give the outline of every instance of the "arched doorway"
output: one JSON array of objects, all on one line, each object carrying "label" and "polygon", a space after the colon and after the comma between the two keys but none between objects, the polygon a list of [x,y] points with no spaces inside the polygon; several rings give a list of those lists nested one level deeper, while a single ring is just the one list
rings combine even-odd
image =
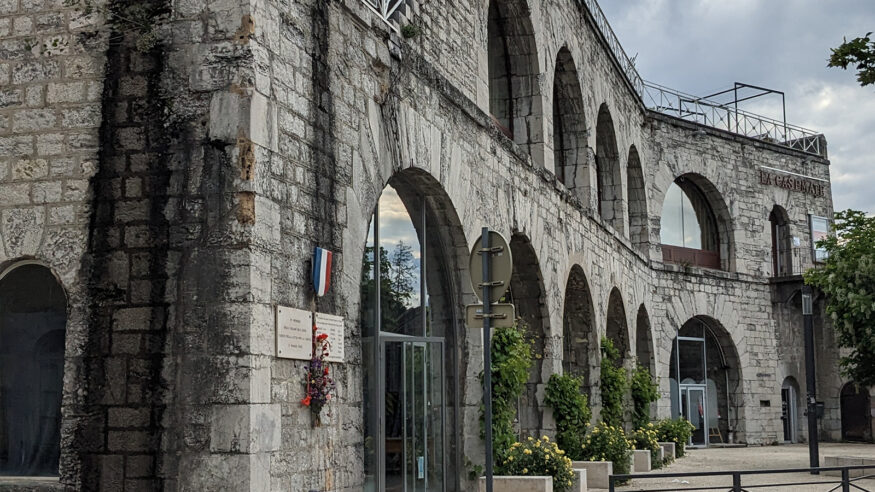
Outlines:
[{"label": "arched doorway", "polygon": [[542,104],[538,77],[540,72],[534,33],[529,14],[529,9],[526,0],[491,0],[488,12],[488,66],[490,111],[500,129],[516,143],[528,151],[537,165],[543,166],[543,143]]},{"label": "arched doorway", "polygon": [[549,331],[548,315],[546,308],[545,290],[539,262],[537,256],[529,238],[522,233],[514,233],[509,244],[513,257],[513,271],[509,289],[506,296],[506,301],[515,305],[517,316],[525,326],[527,339],[532,342],[532,354],[534,358],[530,371],[529,379],[518,406],[518,418],[521,435],[539,437],[543,427],[543,412],[538,399],[539,386],[545,383],[542,379],[543,360],[545,351],[545,336]]},{"label": "arched doorway", "polygon": [[635,341],[637,362],[645,367],[650,371],[651,375],[655,375],[655,359],[653,354],[652,345],[653,342],[649,317],[646,307],[642,304],[639,308],[636,319],[636,337]]},{"label": "arched doorway", "polygon": [[775,205],[770,214],[769,219],[771,228],[772,244],[772,256],[773,276],[778,277],[793,275],[793,262],[792,239],[790,233],[789,219],[787,213],[782,207]]},{"label": "arched doorway", "polygon": [[0,475],[39,476],[57,476],[60,456],[60,433],[66,323],[66,297],[63,288],[49,269],[37,264],[24,264],[0,274],[0,413]]},{"label": "arched doorway", "polygon": [[797,381],[792,377],[786,377],[782,385],[781,394],[781,413],[783,437],[783,442],[793,443],[798,442],[799,438],[798,434],[799,422],[798,418],[799,402],[799,387]]},{"label": "arched doorway", "polygon": [[418,170],[408,170],[395,174],[383,191],[374,210],[362,262],[361,293],[361,313],[363,382],[365,481],[367,490],[459,490],[461,486],[460,470],[464,436],[456,430],[462,428],[465,363],[461,356],[461,293],[459,273],[464,267],[462,256],[467,257],[467,244],[450,201],[430,175]]},{"label": "arched doorway", "polygon": [[594,384],[592,377],[593,368],[598,362],[598,337],[594,324],[592,299],[587,280],[582,268],[578,265],[574,265],[570,272],[566,286],[564,307],[563,326],[563,370],[565,374],[569,374],[583,379],[585,385],[582,389],[588,396],[592,406],[593,402],[592,388]]},{"label": "arched doorway", "polygon": [[849,382],[842,387],[840,396],[841,414],[842,440],[851,441],[872,441],[871,415],[871,407],[869,394],[867,388],[860,388],[856,384]]},{"label": "arched doorway", "polygon": [[621,293],[617,288],[613,288],[610,293],[608,304],[606,331],[606,335],[614,344],[621,356],[621,363],[628,357],[630,348],[628,326],[625,309]]},{"label": "arched doorway", "polygon": [[742,379],[738,356],[733,341],[724,327],[714,319],[706,316],[695,316],[682,325],[673,341],[669,371],[672,418],[684,416],[694,425],[690,446],[706,446],[710,443],[734,442],[734,433],[739,432],[737,419],[743,400],[740,387]]},{"label": "arched doorway", "polygon": [[598,208],[600,216],[618,232],[623,233],[625,224],[622,191],[621,173],[619,159],[619,154],[613,121],[607,104],[603,103],[600,107],[597,120],[596,131],[596,163],[597,185]]},{"label": "arched doorway", "polygon": [[587,132],[582,95],[575,64],[568,49],[563,47],[558,53],[554,78],[553,101],[553,140],[555,173],[560,182],[579,199],[583,201],[589,182],[587,178]]}]

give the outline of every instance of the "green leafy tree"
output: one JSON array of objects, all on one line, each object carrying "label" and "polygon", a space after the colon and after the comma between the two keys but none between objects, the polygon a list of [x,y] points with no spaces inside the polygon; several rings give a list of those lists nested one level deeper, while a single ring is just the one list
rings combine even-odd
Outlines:
[{"label": "green leafy tree", "polygon": [[[516,414],[517,402],[522,394],[529,376],[529,371],[532,364],[532,355],[531,342],[525,339],[526,327],[519,322],[516,326],[505,328],[497,328],[493,331],[491,348],[492,366],[491,378],[492,388],[492,413],[494,461],[499,464],[503,462],[512,445],[519,439],[513,425]],[[480,411],[481,437],[485,438],[484,416],[485,408],[481,405]]]},{"label": "green leafy tree", "polygon": [[572,460],[579,460],[583,459],[582,443],[586,435],[591,417],[591,413],[586,395],[582,394],[581,389],[583,383],[582,379],[567,375],[552,374],[545,389],[545,403],[552,408],[557,430],[556,439],[560,449],[564,450]]},{"label": "green leafy tree", "polygon": [[824,264],[805,273],[806,283],[823,291],[826,296],[826,312],[831,317],[840,347],[851,349],[849,355],[842,357],[840,361],[843,373],[862,386],[875,385],[875,218],[860,211],[848,210],[835,214],[835,233],[818,242],[818,247],[823,249],[829,254]]},{"label": "green leafy tree", "polygon": [[658,386],[654,380],[648,368],[639,363],[632,375],[630,383],[633,406],[633,429],[639,429],[645,427],[650,423],[650,404],[658,400]]},{"label": "green leafy tree", "polygon": [[610,426],[623,427],[623,402],[628,383],[626,371],[619,363],[621,359],[619,351],[608,337],[602,337],[601,342],[601,349],[602,355],[600,384],[602,403],[601,420]]},{"label": "green leafy tree", "polygon": [[875,84],[875,41],[871,40],[872,32],[868,32],[865,36],[856,38],[849,41],[845,38],[843,43],[839,47],[831,49],[831,54],[828,64],[829,67],[839,67],[846,70],[850,65],[855,65],[857,72],[857,79],[861,86],[866,86],[871,84]]},{"label": "green leafy tree", "polygon": [[393,291],[404,298],[404,302],[407,303],[418,293],[416,287],[416,265],[412,251],[412,247],[400,240],[395,246],[389,258],[389,271],[387,272]]}]

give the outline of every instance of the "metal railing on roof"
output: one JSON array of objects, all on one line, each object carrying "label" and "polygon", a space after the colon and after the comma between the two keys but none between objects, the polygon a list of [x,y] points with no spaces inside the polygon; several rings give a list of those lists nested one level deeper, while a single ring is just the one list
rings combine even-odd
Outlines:
[{"label": "metal railing on roof", "polygon": [[360,0],[393,29],[396,29],[396,25],[390,21],[394,13],[404,4],[406,0]]},{"label": "metal railing on roof", "polygon": [[614,32],[601,8],[596,0],[582,0],[592,17],[597,28],[604,38],[610,50],[623,73],[636,93],[643,99],[644,91],[644,82],[642,78],[635,67],[634,62],[628,57]]},{"label": "metal railing on roof", "polygon": [[824,156],[826,151],[823,136],[814,131],[771,118],[741,110],[734,106],[691,95],[650,82],[644,82],[644,104],[648,109],[706,126],[715,128],[808,153]]}]

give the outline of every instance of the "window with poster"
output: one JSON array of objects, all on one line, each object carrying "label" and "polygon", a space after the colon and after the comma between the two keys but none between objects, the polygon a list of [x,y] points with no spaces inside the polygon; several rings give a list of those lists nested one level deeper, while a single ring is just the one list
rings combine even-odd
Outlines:
[{"label": "window with poster", "polygon": [[810,224],[813,254],[813,258],[816,263],[824,262],[828,255],[827,250],[817,247],[817,242],[825,238],[830,234],[831,224],[831,220],[827,218],[813,215],[810,215]]}]

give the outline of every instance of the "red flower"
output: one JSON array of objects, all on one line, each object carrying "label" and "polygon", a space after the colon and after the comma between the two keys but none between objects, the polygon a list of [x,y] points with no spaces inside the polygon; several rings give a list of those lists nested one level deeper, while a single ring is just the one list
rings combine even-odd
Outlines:
[{"label": "red flower", "polygon": [[301,400],[301,402],[304,406],[308,406],[309,408],[311,401],[311,396],[309,395],[307,396]]},{"label": "red flower", "polygon": [[323,341],[327,339],[328,337],[328,335],[323,333],[317,336],[317,341]]},{"label": "red flower", "polygon": [[326,367],[323,372],[324,375],[328,375],[329,373],[329,369]]}]

